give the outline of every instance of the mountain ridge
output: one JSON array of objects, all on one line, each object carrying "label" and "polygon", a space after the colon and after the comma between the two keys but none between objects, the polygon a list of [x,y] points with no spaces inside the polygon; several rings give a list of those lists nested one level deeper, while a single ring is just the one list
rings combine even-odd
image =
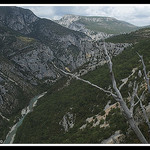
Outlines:
[{"label": "mountain ridge", "polygon": [[56,20],[54,20],[58,23],[64,26],[77,31],[80,31],[86,34],[91,37],[91,38],[95,40],[100,39],[106,38],[111,36],[115,34],[120,34],[125,32],[126,33],[133,31],[137,29],[139,29],[140,28],[136,26],[124,21],[118,20],[117,19],[112,17],[96,16],[87,16],[73,15],[69,14],[71,15],[66,15],[61,18],[62,19]]}]

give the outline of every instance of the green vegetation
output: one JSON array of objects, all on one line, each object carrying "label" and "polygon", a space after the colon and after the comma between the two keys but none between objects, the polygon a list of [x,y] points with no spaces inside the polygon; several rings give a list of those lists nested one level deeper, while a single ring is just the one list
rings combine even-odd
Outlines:
[{"label": "green vegetation", "polygon": [[[139,28],[126,22],[120,21],[112,18],[104,17],[96,17],[92,16],[90,17],[81,17],[81,18],[78,22],[84,25],[85,25],[85,27],[93,31],[98,32],[104,32],[110,34],[115,34],[128,33],[132,31],[134,31],[138,29],[139,29]],[[92,21],[95,19],[100,19],[100,21]]]},{"label": "green vegetation", "polygon": [[4,119],[0,116],[0,134],[1,132],[0,136],[0,140],[4,140],[6,136],[9,131],[9,125],[8,121]]},{"label": "green vegetation", "polygon": [[[117,130],[121,130],[122,133],[126,134],[128,126],[124,117],[121,113],[119,109],[113,109],[107,117],[107,121],[110,125],[110,127],[103,128],[99,128],[99,126],[93,127],[91,128],[92,124],[89,124],[83,131],[79,129],[82,125],[86,123],[86,118],[93,116],[99,113],[102,113],[105,106],[110,99],[113,104],[115,102],[113,98],[91,86],[76,80],[72,79],[70,85],[58,91],[60,84],[61,88],[65,82],[67,78],[64,78],[59,81],[52,87],[51,87],[46,95],[38,101],[38,103],[33,112],[27,115],[22,124],[18,130],[15,139],[15,143],[99,143],[103,140],[111,136]],[[142,68],[139,58],[136,52],[144,56],[144,60],[147,68],[150,68],[149,58],[150,56],[149,50],[150,48],[150,40],[146,39],[126,49],[112,60],[114,65],[113,66],[114,72],[118,85],[122,84],[120,80],[127,77],[132,73],[132,69],[136,67]],[[106,89],[111,85],[111,81],[109,75],[109,71],[106,63],[103,67],[99,67],[95,70],[81,77]],[[69,131],[65,133],[63,128],[60,124],[63,117],[68,111],[73,114],[75,118],[75,123],[73,127]],[[128,97],[128,91],[133,92],[126,84],[121,91],[122,94],[125,99]],[[137,138],[130,134],[130,139],[134,138],[133,142],[138,141]],[[129,80],[134,82],[137,71],[134,76]],[[141,79],[137,78],[137,82],[141,82]],[[126,144],[130,141],[126,140]]]},{"label": "green vegetation", "polygon": [[115,36],[110,37],[106,39],[106,42],[121,43],[134,43],[147,40],[148,39],[150,39],[150,28],[144,28],[137,30],[137,31],[125,34],[123,34]]},{"label": "green vegetation", "polygon": [[27,37],[19,36],[18,39],[27,44],[29,44],[34,41],[35,41],[35,39]]}]

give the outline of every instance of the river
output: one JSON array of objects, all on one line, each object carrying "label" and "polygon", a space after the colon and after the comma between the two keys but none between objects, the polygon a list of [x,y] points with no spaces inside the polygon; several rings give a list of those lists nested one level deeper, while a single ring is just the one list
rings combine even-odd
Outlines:
[{"label": "river", "polygon": [[44,96],[47,92],[45,92],[43,93],[38,95],[31,99],[28,106],[26,108],[22,109],[21,113],[21,117],[17,123],[11,127],[10,131],[9,132],[6,137],[5,142],[4,140],[3,144],[12,144],[14,140],[14,138],[16,134],[18,128],[22,123],[25,117],[29,112],[33,111],[34,106],[35,107],[38,100],[39,99]]}]

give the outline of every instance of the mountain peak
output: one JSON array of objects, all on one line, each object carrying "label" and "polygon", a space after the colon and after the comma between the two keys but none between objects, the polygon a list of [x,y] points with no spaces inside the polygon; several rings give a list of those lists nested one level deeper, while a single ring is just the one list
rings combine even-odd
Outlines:
[{"label": "mountain peak", "polygon": [[72,21],[76,21],[82,18],[81,17],[81,16],[70,14],[66,14],[68,15],[64,15],[60,20],[63,20],[61,21],[65,20],[69,21],[67,20]]},{"label": "mountain peak", "polygon": [[3,26],[7,26],[12,29],[17,31],[26,28],[32,23],[39,19],[33,12],[28,9],[26,9],[18,7],[17,7],[4,6],[0,7],[0,25]]}]

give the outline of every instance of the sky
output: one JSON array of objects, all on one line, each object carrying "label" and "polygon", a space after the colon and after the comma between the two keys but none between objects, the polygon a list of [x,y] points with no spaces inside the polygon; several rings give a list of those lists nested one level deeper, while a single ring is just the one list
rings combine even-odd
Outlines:
[{"label": "sky", "polygon": [[30,5],[32,4],[28,5],[22,6],[21,7],[29,9],[36,15],[39,17],[48,19],[55,20],[62,18],[64,15],[71,14],[85,16],[100,16],[113,17],[119,20],[125,21],[135,25],[138,26],[143,26],[150,25],[150,4],[116,4],[94,4],[96,5],[88,4],[84,5],[76,4],[66,5],[68,4],[62,5],[54,5],[50,4],[44,5],[38,6],[40,5]]}]

